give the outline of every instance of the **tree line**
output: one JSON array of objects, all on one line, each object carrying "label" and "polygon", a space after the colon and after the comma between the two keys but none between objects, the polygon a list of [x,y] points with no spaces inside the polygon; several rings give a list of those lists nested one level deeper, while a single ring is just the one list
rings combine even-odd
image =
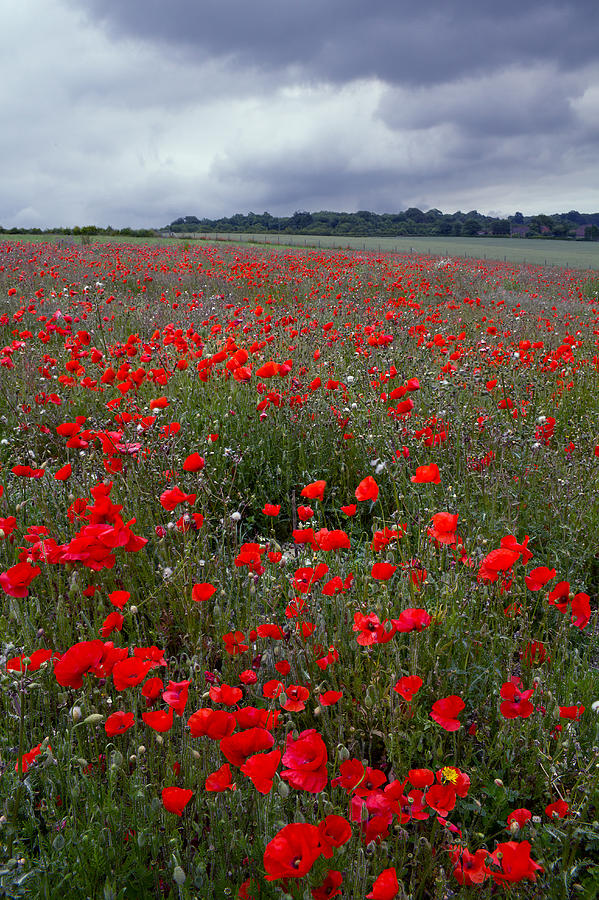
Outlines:
[{"label": "tree line", "polygon": [[399,236],[483,236],[599,240],[599,213],[584,214],[574,210],[553,215],[524,216],[520,211],[507,218],[486,216],[475,210],[445,214],[436,208],[425,211],[416,208],[409,208],[402,212],[379,214],[367,211],[352,213],[323,211],[317,212],[296,211],[291,217],[276,217],[267,212],[260,214],[252,212],[217,219],[201,218],[189,215],[175,219],[166,229],[174,233],[238,232],[287,234],[394,237]]},{"label": "tree line", "polygon": [[201,218],[191,215],[180,217],[162,228],[117,228],[92,225],[52,228],[0,227],[0,234],[56,234],[86,238],[97,236],[146,237],[200,233],[260,233],[276,235],[287,234],[378,237],[425,236],[506,237],[534,239],[563,239],[599,241],[599,213],[581,213],[575,210],[549,215],[524,216],[520,211],[506,218],[486,216],[476,210],[446,214],[437,209],[425,211],[412,207],[400,212],[379,214],[368,211],[352,213],[324,211],[316,212],[296,211],[290,216],[276,217],[267,212],[260,214],[252,212],[214,219]]}]

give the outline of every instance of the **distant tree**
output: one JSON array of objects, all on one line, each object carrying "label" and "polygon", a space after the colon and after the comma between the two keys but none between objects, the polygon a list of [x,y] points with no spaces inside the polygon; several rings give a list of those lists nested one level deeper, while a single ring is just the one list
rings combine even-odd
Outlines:
[{"label": "distant tree", "polygon": [[510,223],[508,219],[494,219],[491,226],[491,233],[495,236],[505,236],[510,234]]},{"label": "distant tree", "polygon": [[467,218],[463,224],[463,234],[467,236],[473,236],[477,235],[481,227],[481,224],[478,219],[472,218]]},{"label": "distant tree", "polygon": [[294,231],[298,231],[311,225],[313,220],[312,216],[309,212],[303,211],[296,211],[290,219],[290,226]]}]

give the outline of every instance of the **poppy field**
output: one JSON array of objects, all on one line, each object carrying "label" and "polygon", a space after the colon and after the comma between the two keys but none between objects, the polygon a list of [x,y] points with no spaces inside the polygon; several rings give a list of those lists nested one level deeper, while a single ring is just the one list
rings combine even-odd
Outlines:
[{"label": "poppy field", "polygon": [[0,243],[0,896],[63,898],[326,898],[593,897],[599,893],[599,542],[599,279],[596,272],[406,254],[220,246],[28,243]]}]

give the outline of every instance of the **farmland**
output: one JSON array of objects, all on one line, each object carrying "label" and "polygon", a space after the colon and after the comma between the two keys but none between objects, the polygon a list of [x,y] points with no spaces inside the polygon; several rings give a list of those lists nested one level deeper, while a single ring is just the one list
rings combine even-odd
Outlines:
[{"label": "farmland", "polygon": [[599,884],[599,657],[597,651],[599,572],[599,280],[586,245],[567,245],[576,267],[462,258],[413,237],[403,251],[327,249],[309,250],[202,242],[85,244],[8,241],[0,242],[0,669],[2,676],[0,731],[0,894],[15,897],[388,898],[593,896]]},{"label": "farmland", "polygon": [[226,241],[234,243],[252,243],[279,247],[283,245],[291,247],[313,247],[319,249],[342,249],[368,252],[403,253],[417,253],[430,256],[470,258],[547,266],[553,265],[583,269],[599,269],[599,244],[591,242],[558,240],[532,240],[505,238],[422,237],[418,236],[386,237],[352,237],[303,235],[239,234],[189,234],[188,240],[203,238],[210,241]]}]

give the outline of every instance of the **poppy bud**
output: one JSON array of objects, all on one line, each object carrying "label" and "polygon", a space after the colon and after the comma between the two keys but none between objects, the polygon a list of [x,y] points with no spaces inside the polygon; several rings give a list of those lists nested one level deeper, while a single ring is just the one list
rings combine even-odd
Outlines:
[{"label": "poppy bud", "polygon": [[175,866],[173,873],[173,879],[177,885],[182,886],[186,880],[186,876],[184,870],[179,866]]},{"label": "poppy bud", "polygon": [[83,724],[87,724],[94,725],[99,723],[104,720],[104,715],[97,713],[93,714],[89,714],[84,720]]}]

